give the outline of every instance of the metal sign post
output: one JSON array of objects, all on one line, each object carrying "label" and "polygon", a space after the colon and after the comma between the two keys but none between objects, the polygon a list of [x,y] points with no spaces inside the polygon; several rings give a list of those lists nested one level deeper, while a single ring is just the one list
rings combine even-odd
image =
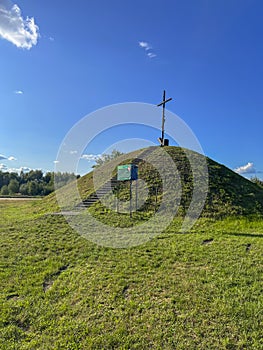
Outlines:
[{"label": "metal sign post", "polygon": [[137,211],[138,207],[138,180],[136,180],[136,189],[135,198],[136,196],[135,203],[135,211]]},{"label": "metal sign post", "polygon": [[132,218],[132,178],[130,181],[130,218]]},{"label": "metal sign post", "polygon": [[116,199],[117,199],[116,206],[117,213],[119,213],[119,195],[120,191],[119,187],[117,188]]},{"label": "metal sign post", "polygon": [[[120,181],[129,181],[130,205],[129,203],[130,218],[132,218],[132,182],[135,181],[137,185],[138,173],[138,166],[133,164],[127,164],[125,165],[119,165],[117,168],[117,180]],[[135,196],[136,200],[136,209],[137,207],[137,192],[136,192]],[[137,191],[137,187],[136,190]]]}]

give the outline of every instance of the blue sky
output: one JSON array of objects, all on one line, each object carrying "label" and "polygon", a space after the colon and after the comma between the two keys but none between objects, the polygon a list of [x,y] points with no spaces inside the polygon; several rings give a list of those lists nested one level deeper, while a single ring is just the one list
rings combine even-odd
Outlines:
[{"label": "blue sky", "polygon": [[[233,169],[243,167],[240,171],[247,176],[256,175],[262,178],[263,164],[262,154],[263,80],[263,24],[262,20],[263,2],[251,0],[209,0],[118,1],[47,1],[32,0],[11,2],[7,0],[0,0],[0,166],[1,170],[27,168],[34,169],[53,170],[58,149],[67,132],[84,116],[98,109],[115,103],[132,102],[159,103],[162,98],[162,90],[166,89],[168,97],[173,97],[167,108],[182,118],[194,132],[207,156]],[[91,151],[95,156],[110,146],[110,134]],[[157,143],[155,132],[145,135],[150,142]],[[134,128],[134,137],[142,136],[142,130]],[[93,164],[86,160],[86,168]],[[121,136],[126,137],[124,129]]]}]

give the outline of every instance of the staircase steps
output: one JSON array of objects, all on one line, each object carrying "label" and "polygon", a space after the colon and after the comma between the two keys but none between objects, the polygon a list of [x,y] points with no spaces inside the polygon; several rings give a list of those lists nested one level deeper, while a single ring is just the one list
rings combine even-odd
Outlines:
[{"label": "staircase steps", "polygon": [[[118,185],[119,181],[117,180],[117,176],[114,176],[101,187],[96,191],[94,192],[81,202],[77,204],[76,208],[88,208],[100,200],[100,197],[106,196],[109,193]],[[144,151],[140,154],[139,153],[138,158],[135,158],[132,162],[133,164],[138,165],[145,158],[153,152],[155,148],[151,149],[151,148]],[[156,157],[155,160],[157,159],[161,161],[160,155]]]}]

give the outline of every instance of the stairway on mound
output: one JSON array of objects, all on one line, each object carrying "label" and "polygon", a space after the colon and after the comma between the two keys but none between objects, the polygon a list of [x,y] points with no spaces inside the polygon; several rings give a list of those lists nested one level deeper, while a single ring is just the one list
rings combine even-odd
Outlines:
[{"label": "stairway on mound", "polygon": [[111,192],[118,183],[116,176],[115,176],[108,181],[96,191],[94,192],[85,199],[80,203],[77,206],[77,208],[88,208],[94,204],[98,201],[99,201],[101,197],[105,196]]},{"label": "stairway on mound", "polygon": [[[117,180],[117,176],[114,176],[96,191],[94,192],[76,206],[76,208],[88,208],[90,207],[97,202],[103,197],[107,195],[113,191],[115,187],[119,184],[119,181]],[[139,165],[142,160],[146,160],[149,155],[157,148],[155,147],[150,147],[150,148],[144,151],[135,158],[132,162],[132,164],[137,165]],[[155,157],[155,161],[158,160],[162,161],[161,160],[162,155],[158,155]]]}]

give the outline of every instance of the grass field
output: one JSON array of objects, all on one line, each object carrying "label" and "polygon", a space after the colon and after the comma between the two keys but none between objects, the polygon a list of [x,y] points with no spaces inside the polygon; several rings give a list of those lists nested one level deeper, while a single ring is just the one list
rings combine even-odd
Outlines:
[{"label": "grass field", "polygon": [[262,280],[263,266],[263,220],[244,218],[231,218],[218,221],[203,218],[199,220],[189,234],[179,234],[171,230],[141,246],[127,249],[113,249],[95,245],[73,231],[62,216],[48,215],[48,209],[38,202],[12,201],[0,201],[0,245],[1,301],[0,322],[1,326],[0,349],[188,349],[263,349],[262,331],[263,327],[263,284]]}]

